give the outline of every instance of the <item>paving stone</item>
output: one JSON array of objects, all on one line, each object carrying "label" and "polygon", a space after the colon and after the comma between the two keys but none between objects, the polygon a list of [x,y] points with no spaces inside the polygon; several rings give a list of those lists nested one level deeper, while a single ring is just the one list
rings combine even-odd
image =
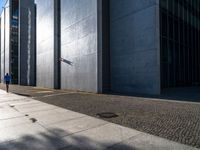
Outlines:
[{"label": "paving stone", "polygon": [[0,150],[8,150],[8,143],[6,142],[2,142],[4,143],[0,143]]},{"label": "paving stone", "polygon": [[179,101],[179,102],[171,100],[172,101],[152,98],[132,97],[127,96],[109,95],[101,95],[78,93],[67,95],[61,95],[53,97],[41,98],[36,98],[44,102],[48,103],[78,112],[89,115],[90,116],[97,117],[96,114],[104,112],[111,112],[116,113],[119,117],[106,119],[102,118],[107,121],[125,126],[131,128],[157,136],[171,140],[177,142],[188,145],[194,146],[200,148],[200,103],[183,102]]},{"label": "paving stone", "polygon": [[51,110],[56,109],[56,107],[51,105],[39,105],[41,106],[33,107],[24,108],[22,107],[20,108],[16,107],[16,109],[20,112],[25,113],[32,112],[36,112],[42,110]]},{"label": "paving stone", "polygon": [[22,106],[22,107],[27,105],[32,106],[33,105],[42,104],[42,102],[36,101],[32,99],[25,99],[25,100],[14,102],[9,102],[9,105],[18,106]]},{"label": "paving stone", "polygon": [[11,105],[9,106],[14,106],[16,109],[21,110],[29,109],[32,108],[30,109],[34,108],[47,107],[47,106],[52,107],[52,105],[47,104],[40,102],[35,101],[35,102],[20,104],[15,105]]},{"label": "paving stone", "polygon": [[22,124],[14,126],[11,126],[6,128],[0,129],[0,140],[1,142],[5,142],[17,139],[22,137],[31,135],[38,134],[42,132],[46,132],[46,130],[39,125],[37,124],[29,123],[25,123],[27,124]]},{"label": "paving stone", "polygon": [[44,117],[42,116],[46,117],[44,116],[48,117],[52,115],[57,115],[55,114],[60,115],[61,115],[63,114],[57,111],[58,110],[60,109],[58,108],[54,108],[56,109],[46,110],[42,110],[34,112],[29,112],[29,114],[28,112],[29,116],[34,117]]},{"label": "paving stone", "polygon": [[0,143],[0,150],[2,149],[3,150],[57,150],[62,148],[67,144],[63,142],[66,142],[62,140],[63,139],[58,138],[53,134],[50,132],[42,132],[41,130],[41,132],[34,134],[27,134],[16,139],[5,143]]},{"label": "paving stone", "polygon": [[31,135],[25,136],[22,138],[12,141],[10,141],[7,145],[6,149],[3,150],[57,150],[64,147],[65,143],[63,143],[62,139],[59,139],[53,135],[46,132],[45,133],[41,133],[37,135]]},{"label": "paving stone", "polygon": [[[107,122],[97,119],[87,116],[86,117],[78,118],[72,119],[74,120],[65,121],[49,125],[45,126],[49,129],[55,133],[56,135],[65,136],[79,132],[83,131],[100,126],[107,124],[109,122]],[[54,128],[58,128],[66,132],[60,132],[62,133],[58,132],[57,134],[57,130],[53,130]]]},{"label": "paving stone", "polygon": [[191,147],[177,143],[164,139],[154,136],[147,134],[141,134],[131,138],[130,139],[118,144],[114,145],[114,146],[109,148],[109,150],[192,150],[192,147]]},{"label": "paving stone", "polygon": [[23,116],[24,117],[14,118],[10,119],[0,120],[0,129],[7,128],[13,126],[14,126],[22,124],[31,123],[29,119],[27,117]]},{"label": "paving stone", "polygon": [[36,113],[30,113],[30,117],[37,119],[38,122],[43,125],[48,125],[58,122],[65,121],[77,118],[84,117],[85,115],[78,113],[70,111],[67,111],[67,113],[63,113],[57,112],[57,109],[52,109],[54,110],[50,110],[46,112],[44,111],[39,111]]},{"label": "paving stone", "polygon": [[[156,137],[128,128],[90,117],[54,106],[43,103],[40,105],[31,102],[27,105],[24,97],[15,96],[14,94],[9,94],[1,93],[0,89],[0,101],[4,104],[0,106],[0,118],[2,115],[3,120],[0,119],[6,127],[0,127],[0,149],[7,150],[13,149],[20,150],[39,149],[43,150],[48,149],[52,150],[56,149],[83,150],[96,149],[102,150],[107,148],[114,149],[120,148],[125,150],[144,149],[164,149],[176,150],[173,148],[180,149],[197,150],[197,149]],[[184,143],[188,143],[193,146],[199,146],[199,105],[166,102],[156,101],[150,101],[132,98],[113,96],[104,96],[92,94],[78,94],[74,93],[69,95],[58,95],[55,97],[45,97],[51,100],[51,104],[62,105],[62,107],[68,106],[70,110],[74,110],[94,116],[98,113],[105,112],[116,112],[120,117],[108,119],[110,121],[126,125],[131,125],[131,127],[156,134],[163,137]],[[37,119],[36,123],[26,122],[25,118],[30,119],[30,118]],[[16,107],[12,108],[7,104],[16,103]],[[7,117],[11,117],[13,121],[9,122]],[[25,117],[23,116],[27,113],[29,116]],[[32,100],[29,97],[27,102]],[[1,96],[4,100],[1,101]],[[125,99],[122,102],[121,98]],[[10,142],[6,144],[5,142]]]},{"label": "paving stone", "polygon": [[6,112],[0,112],[0,120],[2,120],[14,118],[25,116],[21,113],[19,112],[8,112],[4,111]]},{"label": "paving stone", "polygon": [[[132,137],[137,135],[141,133],[135,130],[134,130],[110,123],[96,128],[91,129],[78,133],[75,134],[71,136],[64,137],[64,138],[67,142],[65,143],[70,143],[71,145],[81,149],[90,149],[101,150],[105,148],[121,142]],[[69,149],[71,148],[68,145]],[[66,148],[67,150],[67,147]]]}]

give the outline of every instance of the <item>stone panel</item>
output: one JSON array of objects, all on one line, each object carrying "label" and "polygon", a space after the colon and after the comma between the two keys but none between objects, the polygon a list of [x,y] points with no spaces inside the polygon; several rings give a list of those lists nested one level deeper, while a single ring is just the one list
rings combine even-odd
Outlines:
[{"label": "stone panel", "polygon": [[135,93],[156,94],[160,94],[160,69],[159,46],[159,35],[157,30],[159,21],[158,12],[159,5],[157,0],[118,0],[110,0],[110,17],[111,21],[110,30],[110,37],[111,59],[111,90],[116,92],[125,93]]},{"label": "stone panel", "polygon": [[5,43],[4,38],[4,30],[5,32],[4,27],[5,18],[4,20],[5,17],[4,16],[4,11],[3,9],[1,16],[1,82],[3,82],[3,80],[5,73],[4,69],[5,67],[4,66],[5,62],[4,55],[5,57],[4,52],[5,54],[4,50],[4,45],[5,45],[4,41]]},{"label": "stone panel", "polygon": [[37,47],[36,45],[37,51],[37,61],[36,65],[37,69],[37,86],[44,87],[53,88],[54,86],[54,1],[52,0],[36,0],[36,6],[37,10],[36,15],[37,13],[36,27],[36,31]]},{"label": "stone panel", "polygon": [[80,90],[91,92],[98,92],[97,85],[97,55],[97,13],[97,0],[61,0],[61,56],[64,60],[61,64],[61,88],[65,89],[69,89]]}]

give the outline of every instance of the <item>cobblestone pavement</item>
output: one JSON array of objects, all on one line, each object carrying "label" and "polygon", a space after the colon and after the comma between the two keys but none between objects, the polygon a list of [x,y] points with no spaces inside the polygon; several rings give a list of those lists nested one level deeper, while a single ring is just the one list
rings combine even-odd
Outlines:
[{"label": "cobblestone pavement", "polygon": [[[23,87],[13,86],[11,90],[17,92],[21,92],[35,96],[35,99],[48,103],[52,104],[78,112],[97,117],[96,113],[109,112],[114,112],[119,116],[115,118],[105,119],[106,120],[115,123],[138,130],[144,132],[158,136],[177,142],[184,144],[190,145],[195,147],[200,148],[200,103],[181,102],[171,101],[166,101],[158,99],[152,98],[146,98],[130,96],[102,95],[76,92],[68,91],[59,91],[52,90],[51,94],[43,92],[43,96],[33,92],[35,88],[28,87],[30,88]],[[3,89],[2,84],[0,87]]]}]

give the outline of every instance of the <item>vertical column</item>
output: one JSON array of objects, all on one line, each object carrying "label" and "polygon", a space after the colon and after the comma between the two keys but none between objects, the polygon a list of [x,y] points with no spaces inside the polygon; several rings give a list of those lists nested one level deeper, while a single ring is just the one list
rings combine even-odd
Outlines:
[{"label": "vertical column", "polygon": [[5,58],[4,60],[5,56],[5,8],[2,8],[2,11],[0,19],[1,19],[0,26],[1,31],[0,36],[0,54],[1,52],[0,60],[1,64],[0,66],[1,66],[0,81],[1,82],[3,82],[3,80],[5,73]]},{"label": "vertical column", "polygon": [[19,63],[18,68],[19,74],[18,76],[20,85],[29,85],[34,86],[36,83],[36,47],[35,43],[36,37],[36,27],[35,23],[36,19],[35,13],[35,5],[34,0],[28,0],[30,1],[24,0],[20,0],[19,3],[19,29],[18,34],[19,37],[18,42],[19,50],[18,59]]},{"label": "vertical column", "polygon": [[[200,42],[198,42],[198,74],[199,72],[198,77],[199,77],[198,80],[200,85]],[[198,41],[200,41],[200,17],[198,17]],[[200,3],[199,1],[197,6],[198,8],[197,7],[198,12],[197,10],[197,16],[200,16],[200,5],[199,7]]]},{"label": "vertical column", "polygon": [[109,10],[110,4],[109,6],[110,1],[106,0],[99,0],[98,3],[98,91],[99,93],[104,92],[108,92],[110,89],[110,14]]},{"label": "vertical column", "polygon": [[5,71],[3,72],[7,73],[11,73],[10,68],[10,23],[11,9],[10,0],[8,0],[5,5],[4,10],[4,64],[5,62],[4,67]]},{"label": "vertical column", "polygon": [[60,89],[61,83],[60,85],[61,76],[60,78],[61,72],[60,56],[61,54],[60,55],[61,43],[61,32],[60,15],[61,15],[60,8],[60,0],[54,0],[54,88],[56,89]]},{"label": "vertical column", "polygon": [[[1,48],[1,34],[2,28],[0,25],[0,48]],[[0,65],[0,83],[1,81],[1,63]],[[0,63],[1,61],[1,54],[2,56],[1,50],[0,51]],[[1,26],[1,17],[0,19],[0,24]]]},{"label": "vertical column", "polygon": [[98,0],[97,3],[97,81],[98,79],[97,87],[98,93],[102,93],[103,89],[102,86],[103,86],[102,82],[103,80],[102,73],[103,75],[102,70],[103,66],[102,65],[102,48],[103,50],[102,44],[103,40],[102,37],[103,39],[102,30],[102,18],[103,20],[102,13],[102,0]]},{"label": "vertical column", "polygon": [[98,28],[98,68],[98,92],[100,93],[104,92],[108,92],[110,89],[110,14],[109,9],[110,5],[110,1],[106,0],[99,0],[97,4],[98,16],[98,24],[97,22]]},{"label": "vertical column", "polygon": [[102,3],[102,14],[103,18],[102,19],[102,28],[103,34],[102,32],[103,40],[102,45],[103,49],[102,54],[102,72],[103,73],[102,76],[103,81],[102,82],[103,92],[107,92],[110,91],[111,86],[110,79],[111,78],[110,71],[110,1],[108,0],[103,0]]}]

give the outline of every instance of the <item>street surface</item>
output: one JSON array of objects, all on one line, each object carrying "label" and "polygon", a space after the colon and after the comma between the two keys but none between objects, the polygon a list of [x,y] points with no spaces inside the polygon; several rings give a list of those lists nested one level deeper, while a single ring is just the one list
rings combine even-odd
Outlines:
[{"label": "street surface", "polygon": [[198,150],[195,148],[177,143],[141,132],[105,121],[98,119],[79,113],[48,104],[35,100],[29,97],[21,96],[13,94],[0,90],[0,150],[71,150],[101,150],[105,149],[112,150]]}]

